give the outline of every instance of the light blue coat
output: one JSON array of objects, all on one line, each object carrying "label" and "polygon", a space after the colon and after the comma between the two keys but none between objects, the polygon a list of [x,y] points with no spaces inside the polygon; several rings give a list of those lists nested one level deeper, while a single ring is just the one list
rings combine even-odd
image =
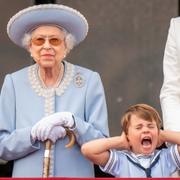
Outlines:
[{"label": "light blue coat", "polygon": [[76,144],[70,149],[65,148],[65,146],[68,142],[68,137],[57,141],[52,150],[52,158],[50,172],[50,176],[69,177],[94,177],[94,168],[92,163],[83,157],[80,151],[81,144],[90,140],[97,138],[105,137],[109,135],[107,117],[107,110],[103,86],[99,74],[88,69],[65,62],[65,74],[61,83],[56,89],[46,89],[43,85],[38,77],[38,68],[37,64],[30,66],[11,74],[6,75],[1,91],[0,102],[0,159],[9,160],[14,160],[13,177],[42,177],[44,147],[44,143],[39,142],[34,144],[31,143],[30,134],[32,126],[43,117],[54,112],[67,111],[72,112],[75,118],[76,127],[74,131],[76,138]]}]

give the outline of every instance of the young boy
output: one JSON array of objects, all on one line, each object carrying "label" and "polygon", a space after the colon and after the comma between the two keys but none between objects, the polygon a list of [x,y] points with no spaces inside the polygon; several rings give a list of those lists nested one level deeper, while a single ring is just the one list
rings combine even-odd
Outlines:
[{"label": "young boy", "polygon": [[[158,113],[155,109],[148,105],[144,104],[137,104],[129,108],[124,115],[121,120],[123,132],[120,136],[98,139],[86,143],[82,146],[81,150],[84,155],[85,156],[94,163],[100,166],[103,171],[112,175],[116,177],[168,177],[174,172],[178,169],[180,169],[180,132],[174,132],[170,131],[160,130],[160,126],[161,122],[160,117]],[[157,151],[156,147],[160,146],[164,142],[168,142],[173,144],[177,144]]]}]

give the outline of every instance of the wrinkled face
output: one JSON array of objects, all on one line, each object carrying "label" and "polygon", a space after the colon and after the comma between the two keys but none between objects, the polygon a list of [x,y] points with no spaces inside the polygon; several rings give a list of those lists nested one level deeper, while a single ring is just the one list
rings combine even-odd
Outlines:
[{"label": "wrinkled face", "polygon": [[159,132],[155,121],[150,122],[138,117],[139,116],[133,115],[132,114],[131,118],[127,136],[129,140],[129,142],[132,148],[132,151],[136,154],[142,154],[147,155],[152,153],[156,148],[158,141]]},{"label": "wrinkled face", "polygon": [[64,32],[59,29],[58,27],[52,26],[40,26],[32,32],[32,34],[29,49],[31,55],[37,64],[38,64],[42,67],[46,68],[47,67],[53,68],[54,67],[61,62],[66,54],[66,49],[64,41],[65,36]]}]

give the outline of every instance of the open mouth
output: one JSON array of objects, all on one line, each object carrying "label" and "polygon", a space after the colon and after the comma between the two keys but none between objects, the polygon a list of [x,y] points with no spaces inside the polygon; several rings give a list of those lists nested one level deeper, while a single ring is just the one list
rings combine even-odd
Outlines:
[{"label": "open mouth", "polygon": [[146,147],[146,146],[150,146],[152,143],[152,139],[149,137],[145,137],[141,140],[141,144]]}]

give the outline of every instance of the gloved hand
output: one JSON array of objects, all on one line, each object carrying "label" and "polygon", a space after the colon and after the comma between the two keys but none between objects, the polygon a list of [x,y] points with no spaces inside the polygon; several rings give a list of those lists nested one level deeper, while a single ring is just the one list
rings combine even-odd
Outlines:
[{"label": "gloved hand", "polygon": [[58,140],[56,139],[64,138],[66,136],[66,132],[65,128],[64,128],[61,126],[54,126],[53,128],[48,130],[46,134],[43,134],[42,132],[42,134],[35,131],[34,130],[33,128],[31,131],[31,135],[34,141],[37,140],[42,141],[42,142],[48,139],[52,141],[54,143]]},{"label": "gloved hand", "polygon": [[74,123],[74,119],[73,118],[72,113],[68,112],[58,112],[43,118],[33,126],[31,131],[31,135],[34,141],[36,139],[41,140],[43,141],[47,139],[50,133],[53,128],[53,127],[58,126],[62,126],[70,128],[73,127]]},{"label": "gloved hand", "polygon": [[66,132],[65,128],[64,128],[61,126],[57,126],[53,127],[53,128],[50,132],[50,133],[47,138],[47,139],[51,140],[54,144],[58,139],[63,138],[66,136]]}]

